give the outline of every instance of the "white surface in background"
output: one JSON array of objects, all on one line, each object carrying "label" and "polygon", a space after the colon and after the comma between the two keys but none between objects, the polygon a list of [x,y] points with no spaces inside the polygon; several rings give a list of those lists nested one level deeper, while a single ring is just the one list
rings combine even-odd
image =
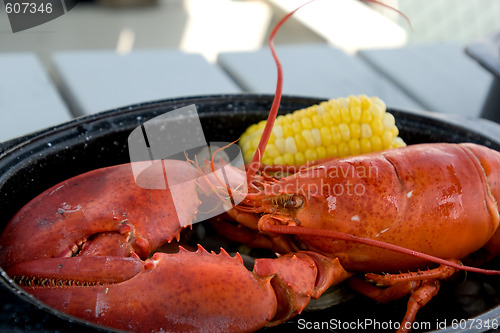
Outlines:
[{"label": "white surface in background", "polygon": [[[396,23],[357,0],[317,0],[300,9],[293,16],[303,24],[326,39],[329,43],[349,53],[353,53],[360,49],[373,48],[399,47],[405,45],[408,39],[406,31]],[[268,0],[285,11],[290,12],[305,2],[304,0]]]},{"label": "white surface in background", "polygon": [[201,53],[209,62],[214,63],[221,52],[242,51],[250,51],[259,49],[263,43],[271,20],[271,11],[267,5],[258,1],[250,1],[238,2],[227,0],[185,0],[185,7],[188,14],[188,18],[181,41],[180,49],[187,52]]}]

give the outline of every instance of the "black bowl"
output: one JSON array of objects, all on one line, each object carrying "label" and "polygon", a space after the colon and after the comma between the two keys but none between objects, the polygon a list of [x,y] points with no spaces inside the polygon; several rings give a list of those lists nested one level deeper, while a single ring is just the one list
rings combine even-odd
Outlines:
[{"label": "black bowl", "polygon": [[[26,203],[39,193],[65,179],[96,168],[129,162],[127,139],[132,130],[146,121],[168,111],[192,104],[196,104],[207,141],[234,141],[251,124],[266,118],[272,101],[272,96],[252,95],[223,95],[173,99],[131,106],[76,119],[62,125],[8,141],[0,143],[0,232],[4,228],[12,216]],[[437,325],[454,325],[459,331],[471,328],[478,332],[500,325],[499,295],[494,291],[500,288],[500,278],[468,274],[467,280],[476,290],[476,294],[465,297],[456,295],[464,292],[463,281],[444,283],[439,295],[419,312],[416,320],[422,326],[427,322],[432,326],[412,330],[416,332],[445,328]],[[457,116],[390,109],[400,130],[400,136],[409,144],[429,142],[472,142],[481,144],[500,151],[500,125],[485,120],[464,118]],[[0,331],[7,330],[50,332],[77,332],[104,331],[100,327],[63,314],[44,305],[18,287],[1,269],[0,287],[2,310],[0,314]],[[330,331],[338,332],[362,330],[363,326],[371,332],[379,327],[383,330],[393,331],[404,315],[407,299],[382,305],[356,295],[350,300],[320,312],[306,312],[283,325],[287,330],[300,331],[304,328],[326,323],[331,324]],[[320,99],[297,97],[284,97],[279,112],[284,113],[319,103]],[[468,301],[474,306],[473,310],[460,303]],[[500,268],[499,263],[491,263],[491,267]],[[370,322],[380,326],[366,326]]]}]

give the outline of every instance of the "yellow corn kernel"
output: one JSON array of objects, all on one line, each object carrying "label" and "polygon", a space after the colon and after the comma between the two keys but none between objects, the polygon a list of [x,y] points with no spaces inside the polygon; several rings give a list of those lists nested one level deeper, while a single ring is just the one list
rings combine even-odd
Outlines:
[{"label": "yellow corn kernel", "polygon": [[[285,140],[285,149],[286,153],[293,154],[297,153],[298,151],[295,141],[294,137],[287,137]],[[267,151],[267,148],[266,149]]]},{"label": "yellow corn kernel", "polygon": [[321,146],[322,144],[321,136],[320,131],[318,128],[314,128],[312,129],[311,130],[311,134],[313,139],[315,143],[315,146]]},{"label": "yellow corn kernel", "polygon": [[373,151],[378,151],[382,150],[382,146],[383,147],[381,138],[378,136],[373,136],[369,139],[371,140],[371,144]]},{"label": "yellow corn kernel", "polygon": [[395,119],[393,115],[388,113],[385,113],[383,117],[383,122],[385,130],[386,129],[390,129],[395,126]]},{"label": "yellow corn kernel", "polygon": [[293,129],[293,125],[289,124],[285,124],[285,126],[283,126],[283,135],[286,139],[287,138],[290,136],[294,135],[295,131]]},{"label": "yellow corn kernel", "polygon": [[340,131],[339,127],[333,127],[331,128],[332,140],[334,144],[339,144],[341,141],[342,143],[342,135]]},{"label": "yellow corn kernel", "polygon": [[392,134],[394,138],[398,137],[399,133],[399,129],[395,126],[391,128],[390,131]]},{"label": "yellow corn kernel", "polygon": [[280,155],[280,153],[279,151],[274,144],[268,144],[265,150],[265,152],[270,158],[274,158]]},{"label": "yellow corn kernel", "polygon": [[308,147],[306,140],[304,138],[301,134],[297,134],[293,137],[295,138],[295,143],[298,151],[302,152],[306,150]]},{"label": "yellow corn kernel", "polygon": [[330,112],[329,112],[333,120],[334,124],[334,125],[338,125],[341,121],[341,113],[340,109],[336,108],[338,109],[331,109]]},{"label": "yellow corn kernel", "polygon": [[247,152],[251,150],[252,150],[251,145],[251,144],[250,140],[247,139],[243,142],[241,142],[242,141],[244,140],[240,140],[240,144],[240,146],[243,152]]},{"label": "yellow corn kernel", "polygon": [[349,98],[349,108],[352,109],[356,107],[361,107],[361,103],[360,99],[356,96],[351,95],[347,98]]},{"label": "yellow corn kernel", "polygon": [[330,113],[326,112],[322,114],[322,119],[326,127],[333,127],[335,124],[333,116]]},{"label": "yellow corn kernel", "polygon": [[344,157],[349,155],[349,146],[347,142],[341,142],[338,146],[339,155],[340,157]]},{"label": "yellow corn kernel", "polygon": [[316,114],[317,110],[316,112],[317,107],[314,106],[310,106],[312,107],[307,108],[305,114],[305,118],[310,119],[311,119],[314,114]]},{"label": "yellow corn kernel", "polygon": [[303,132],[301,131],[305,128],[300,124],[302,123],[297,122],[293,122],[295,123],[292,123],[293,134],[290,136],[292,136],[298,133]]},{"label": "yellow corn kernel", "polygon": [[[278,116],[273,127],[268,144],[262,158],[262,164],[294,164],[301,165],[317,159],[340,157],[391,148],[401,147],[405,145],[404,141],[399,137],[399,131],[391,114],[387,113],[385,103],[376,97],[369,97],[363,95],[332,99],[283,116]],[[252,125],[243,133],[239,142],[245,162],[249,163],[252,159],[265,127],[265,120]]]},{"label": "yellow corn kernel", "polygon": [[273,128],[272,132],[275,136],[276,138],[280,138],[284,136],[283,129],[284,128],[280,125],[274,125]]},{"label": "yellow corn kernel", "polygon": [[398,148],[406,146],[406,144],[403,140],[403,139],[399,137],[395,137],[393,141],[392,148]]},{"label": "yellow corn kernel", "polygon": [[338,127],[343,141],[347,142],[351,138],[350,134],[350,130],[348,125],[345,123],[340,123]]},{"label": "yellow corn kernel", "polygon": [[377,97],[373,97],[372,100],[373,105],[375,106],[383,112],[385,113],[386,107],[385,103],[380,99]]},{"label": "yellow corn kernel", "polygon": [[324,106],[326,106],[324,105],[328,103],[327,102],[323,102],[318,105],[316,105],[316,113],[320,116],[326,111]]},{"label": "yellow corn kernel", "polygon": [[350,115],[351,121],[355,123],[359,123],[361,119],[362,110],[361,109],[359,106],[355,106],[350,109]]},{"label": "yellow corn kernel", "polygon": [[327,157],[338,157],[339,155],[338,149],[337,145],[334,144],[334,145],[327,146],[326,153],[327,153]]},{"label": "yellow corn kernel", "polygon": [[305,151],[305,157],[307,161],[313,161],[318,159],[317,156],[317,154],[315,150],[316,149],[310,148]]},{"label": "yellow corn kernel", "polygon": [[337,99],[339,103],[341,109],[344,108],[349,108],[349,99],[344,97],[341,97]]},{"label": "yellow corn kernel", "polygon": [[311,132],[310,130],[303,130],[302,133],[302,135],[308,146],[309,147],[315,147],[316,145]]},{"label": "yellow corn kernel", "polygon": [[303,128],[306,129],[312,129],[313,127],[313,125],[311,119],[307,118],[302,118],[300,122],[301,122]]},{"label": "yellow corn kernel", "polygon": [[332,134],[329,128],[325,127],[321,127],[320,130],[321,140],[324,146],[328,146],[332,144],[333,141]]},{"label": "yellow corn kernel", "polygon": [[259,125],[258,124],[254,124],[249,127],[248,127],[247,131],[241,136],[240,144],[243,141],[247,142],[252,135],[259,129]]},{"label": "yellow corn kernel", "polygon": [[384,132],[382,136],[382,143],[383,149],[386,149],[391,147],[393,142],[393,137],[391,132],[387,131],[388,132]]},{"label": "yellow corn kernel", "polygon": [[297,153],[296,153],[294,157],[295,159],[295,163],[298,165],[302,165],[306,164],[307,161],[303,153],[301,152]]},{"label": "yellow corn kernel", "polygon": [[348,108],[343,108],[340,110],[341,120],[342,122],[347,124],[351,122],[351,116],[350,112]]},{"label": "yellow corn kernel", "polygon": [[[279,151],[281,155],[282,154],[286,153],[286,149],[285,140],[284,138],[278,138],[275,142],[276,147]],[[256,150],[256,149],[257,148],[253,149]]]},{"label": "yellow corn kernel", "polygon": [[378,136],[382,135],[384,131],[384,126],[382,120],[378,118],[374,118],[370,124],[370,126],[372,130],[373,135]]},{"label": "yellow corn kernel", "polygon": [[319,159],[323,159],[327,157],[328,157],[327,154],[326,148],[323,146],[320,146],[316,147],[317,158]]},{"label": "yellow corn kernel", "polygon": [[[274,159],[269,157],[265,157],[262,159],[262,163],[266,165],[273,165],[274,163]],[[252,156],[253,158],[253,153]]]},{"label": "yellow corn kernel", "polygon": [[361,125],[361,137],[364,138],[370,138],[373,134],[373,132],[369,124],[364,123],[362,124]]},{"label": "yellow corn kernel", "polygon": [[326,110],[325,111],[331,112],[329,111],[331,110],[339,109],[340,108],[339,104],[338,99],[331,99],[333,100],[326,101],[321,103],[322,107]]},{"label": "yellow corn kernel", "polygon": [[373,151],[371,142],[369,138],[364,137],[360,139],[360,149],[362,154],[371,152]]},{"label": "yellow corn kernel", "polygon": [[350,155],[356,155],[360,154],[361,151],[360,144],[359,140],[355,139],[351,139],[348,143]]},{"label": "yellow corn kernel", "polygon": [[313,127],[316,128],[322,128],[324,125],[322,118],[319,114],[314,114],[312,118]]},{"label": "yellow corn kernel", "polygon": [[259,138],[253,138],[250,142],[250,147],[255,150],[257,149],[259,141]]},{"label": "yellow corn kernel", "polygon": [[293,122],[298,122],[299,124],[302,117],[303,117],[306,110],[304,109],[300,110],[299,110],[293,113],[292,116]]},{"label": "yellow corn kernel", "polygon": [[274,142],[276,140],[276,136],[271,132],[269,140],[269,142]]},{"label": "yellow corn kernel", "polygon": [[351,123],[350,125],[349,123],[350,133],[351,139],[359,139],[361,136],[361,127],[359,123]]},{"label": "yellow corn kernel", "polygon": [[360,101],[361,107],[361,108],[363,111],[368,109],[368,108],[371,104],[371,100],[365,95],[359,95],[358,97]]},{"label": "yellow corn kernel", "polygon": [[363,123],[370,123],[372,121],[373,117],[371,111],[367,110],[363,110],[362,112],[360,121]]},{"label": "yellow corn kernel", "polygon": [[[251,163],[250,162],[253,158],[255,151],[256,150],[248,150],[244,152],[243,157],[244,155],[244,160],[249,162],[245,162],[247,163]],[[272,160],[270,157],[269,159],[266,155],[266,157],[262,159],[262,163],[267,164],[272,164]],[[264,163],[264,160],[267,160],[271,162],[271,163]]]},{"label": "yellow corn kernel", "polygon": [[382,119],[384,115],[385,110],[380,107],[380,106],[372,104],[369,109],[372,114],[373,117],[378,119]]},{"label": "yellow corn kernel", "polygon": [[275,158],[274,157],[273,164],[276,165],[283,165],[284,163],[284,161],[283,156],[279,156]]},{"label": "yellow corn kernel", "polygon": [[295,164],[295,160],[294,155],[295,154],[287,153],[283,155],[283,160],[285,165],[293,165]]}]

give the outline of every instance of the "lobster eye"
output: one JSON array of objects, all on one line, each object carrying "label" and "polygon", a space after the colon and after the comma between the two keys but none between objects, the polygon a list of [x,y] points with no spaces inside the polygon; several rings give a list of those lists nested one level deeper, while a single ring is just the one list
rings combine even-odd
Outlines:
[{"label": "lobster eye", "polygon": [[295,204],[295,208],[299,208],[303,206],[304,202],[304,197],[300,195],[295,195],[294,198]]},{"label": "lobster eye", "polygon": [[303,205],[304,201],[301,195],[294,195],[284,203],[284,208],[286,209],[299,208]]}]

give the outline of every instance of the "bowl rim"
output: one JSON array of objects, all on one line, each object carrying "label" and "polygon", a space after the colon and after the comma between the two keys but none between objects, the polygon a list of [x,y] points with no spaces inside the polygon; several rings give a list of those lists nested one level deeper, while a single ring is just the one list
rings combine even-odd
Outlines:
[{"label": "bowl rim", "polygon": [[[241,94],[222,94],[200,95],[162,99],[132,104],[74,118],[65,122],[17,137],[12,138],[4,141],[0,141],[0,158],[7,154],[12,150],[48,135],[53,135],[67,130],[75,126],[84,125],[96,121],[102,120],[112,115],[120,115],[128,113],[150,110],[153,108],[161,108],[165,106],[174,109],[193,104],[200,103],[208,104],[216,102],[225,102],[250,100],[271,103],[275,95],[267,94],[239,93]],[[395,113],[405,113],[408,117],[413,117],[440,122],[444,124],[449,124],[467,131],[473,131],[485,138],[500,142],[500,124],[484,118],[468,117],[459,114],[445,113],[440,113],[423,110],[387,106],[388,112]],[[314,103],[328,100],[328,98],[294,95],[283,95],[281,102],[294,101],[310,101]]]}]

